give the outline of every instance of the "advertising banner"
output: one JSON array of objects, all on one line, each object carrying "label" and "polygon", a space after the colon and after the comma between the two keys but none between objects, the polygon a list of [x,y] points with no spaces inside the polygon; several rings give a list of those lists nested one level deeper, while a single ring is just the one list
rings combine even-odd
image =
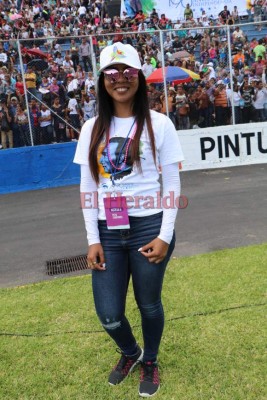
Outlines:
[{"label": "advertising banner", "polygon": [[224,0],[222,3],[217,0],[121,0],[121,12],[126,11],[129,17],[133,18],[139,10],[142,10],[148,17],[154,7],[160,16],[161,14],[165,14],[165,16],[173,21],[184,20],[184,9],[188,3],[193,12],[194,20],[202,15],[202,11],[205,11],[207,17],[217,18],[219,13],[222,11],[225,4],[231,13],[236,5],[240,16],[246,14],[246,0]]},{"label": "advertising banner", "polygon": [[177,131],[179,136],[184,154],[185,160],[182,164],[182,170],[193,170],[198,169],[221,168],[242,165],[265,163],[267,162],[267,122],[263,123],[255,123],[235,125],[230,127],[224,126],[201,129],[195,129],[184,131]]}]

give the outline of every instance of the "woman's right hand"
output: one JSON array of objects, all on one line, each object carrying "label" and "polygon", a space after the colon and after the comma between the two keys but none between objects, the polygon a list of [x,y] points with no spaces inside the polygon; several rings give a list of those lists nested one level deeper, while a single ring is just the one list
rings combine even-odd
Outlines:
[{"label": "woman's right hand", "polygon": [[102,271],[106,270],[104,254],[102,246],[100,243],[95,243],[97,244],[90,245],[88,248],[87,260],[88,264],[88,268],[92,269],[93,270],[98,270]]}]

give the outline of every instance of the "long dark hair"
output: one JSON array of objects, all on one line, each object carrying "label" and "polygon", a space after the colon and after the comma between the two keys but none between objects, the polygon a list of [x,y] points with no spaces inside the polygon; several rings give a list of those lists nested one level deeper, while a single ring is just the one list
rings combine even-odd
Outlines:
[{"label": "long dark hair", "polygon": [[[89,164],[93,178],[99,184],[99,174],[97,158],[97,153],[99,145],[109,130],[114,111],[113,100],[106,90],[104,83],[104,75],[102,72],[99,77],[97,94],[98,104],[98,117],[97,117],[92,130],[91,141],[89,149]],[[140,138],[145,124],[146,122],[152,152],[155,163],[156,161],[156,154],[155,141],[150,114],[146,85],[146,81],[142,71],[139,71],[139,84],[137,92],[136,92],[133,104],[133,113],[136,119],[137,129],[134,139],[131,144],[130,149],[130,154],[132,162],[141,170],[139,150],[139,146]]]}]

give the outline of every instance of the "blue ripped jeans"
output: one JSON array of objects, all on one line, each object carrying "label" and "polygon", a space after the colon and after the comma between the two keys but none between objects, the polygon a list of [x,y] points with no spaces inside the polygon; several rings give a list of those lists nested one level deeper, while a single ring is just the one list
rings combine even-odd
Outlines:
[{"label": "blue ripped jeans", "polygon": [[166,267],[175,245],[175,235],[174,233],[165,259],[159,264],[151,263],[137,250],[159,236],[162,219],[162,212],[146,217],[130,217],[130,230],[107,230],[106,221],[99,221],[100,240],[104,250],[107,271],[92,270],[92,278],[94,299],[97,314],[104,328],[124,354],[133,355],[136,351],[136,341],[133,335],[132,330],[125,315],[126,298],[130,277],[132,277],[133,287],[136,301],[141,314],[144,345],[144,361],[156,360],[164,325],[164,313],[161,300],[161,293],[163,280]]}]

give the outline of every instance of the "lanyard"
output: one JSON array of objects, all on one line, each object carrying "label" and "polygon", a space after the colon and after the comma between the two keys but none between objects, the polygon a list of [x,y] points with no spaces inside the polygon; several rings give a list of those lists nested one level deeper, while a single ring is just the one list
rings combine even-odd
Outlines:
[{"label": "lanyard", "polygon": [[[130,144],[134,137],[137,129],[136,124],[136,120],[134,120],[126,137],[123,143],[119,153],[116,159],[115,164],[112,160],[110,153],[110,132],[108,132],[107,149],[107,154],[111,169],[112,185],[115,186],[115,179],[114,179],[116,174],[126,169],[127,168],[125,168],[129,151]],[[120,159],[124,149],[126,145],[126,147],[124,159],[120,167],[119,165]],[[135,129],[132,135],[131,137],[130,135],[132,130],[134,126],[135,124]]]}]

